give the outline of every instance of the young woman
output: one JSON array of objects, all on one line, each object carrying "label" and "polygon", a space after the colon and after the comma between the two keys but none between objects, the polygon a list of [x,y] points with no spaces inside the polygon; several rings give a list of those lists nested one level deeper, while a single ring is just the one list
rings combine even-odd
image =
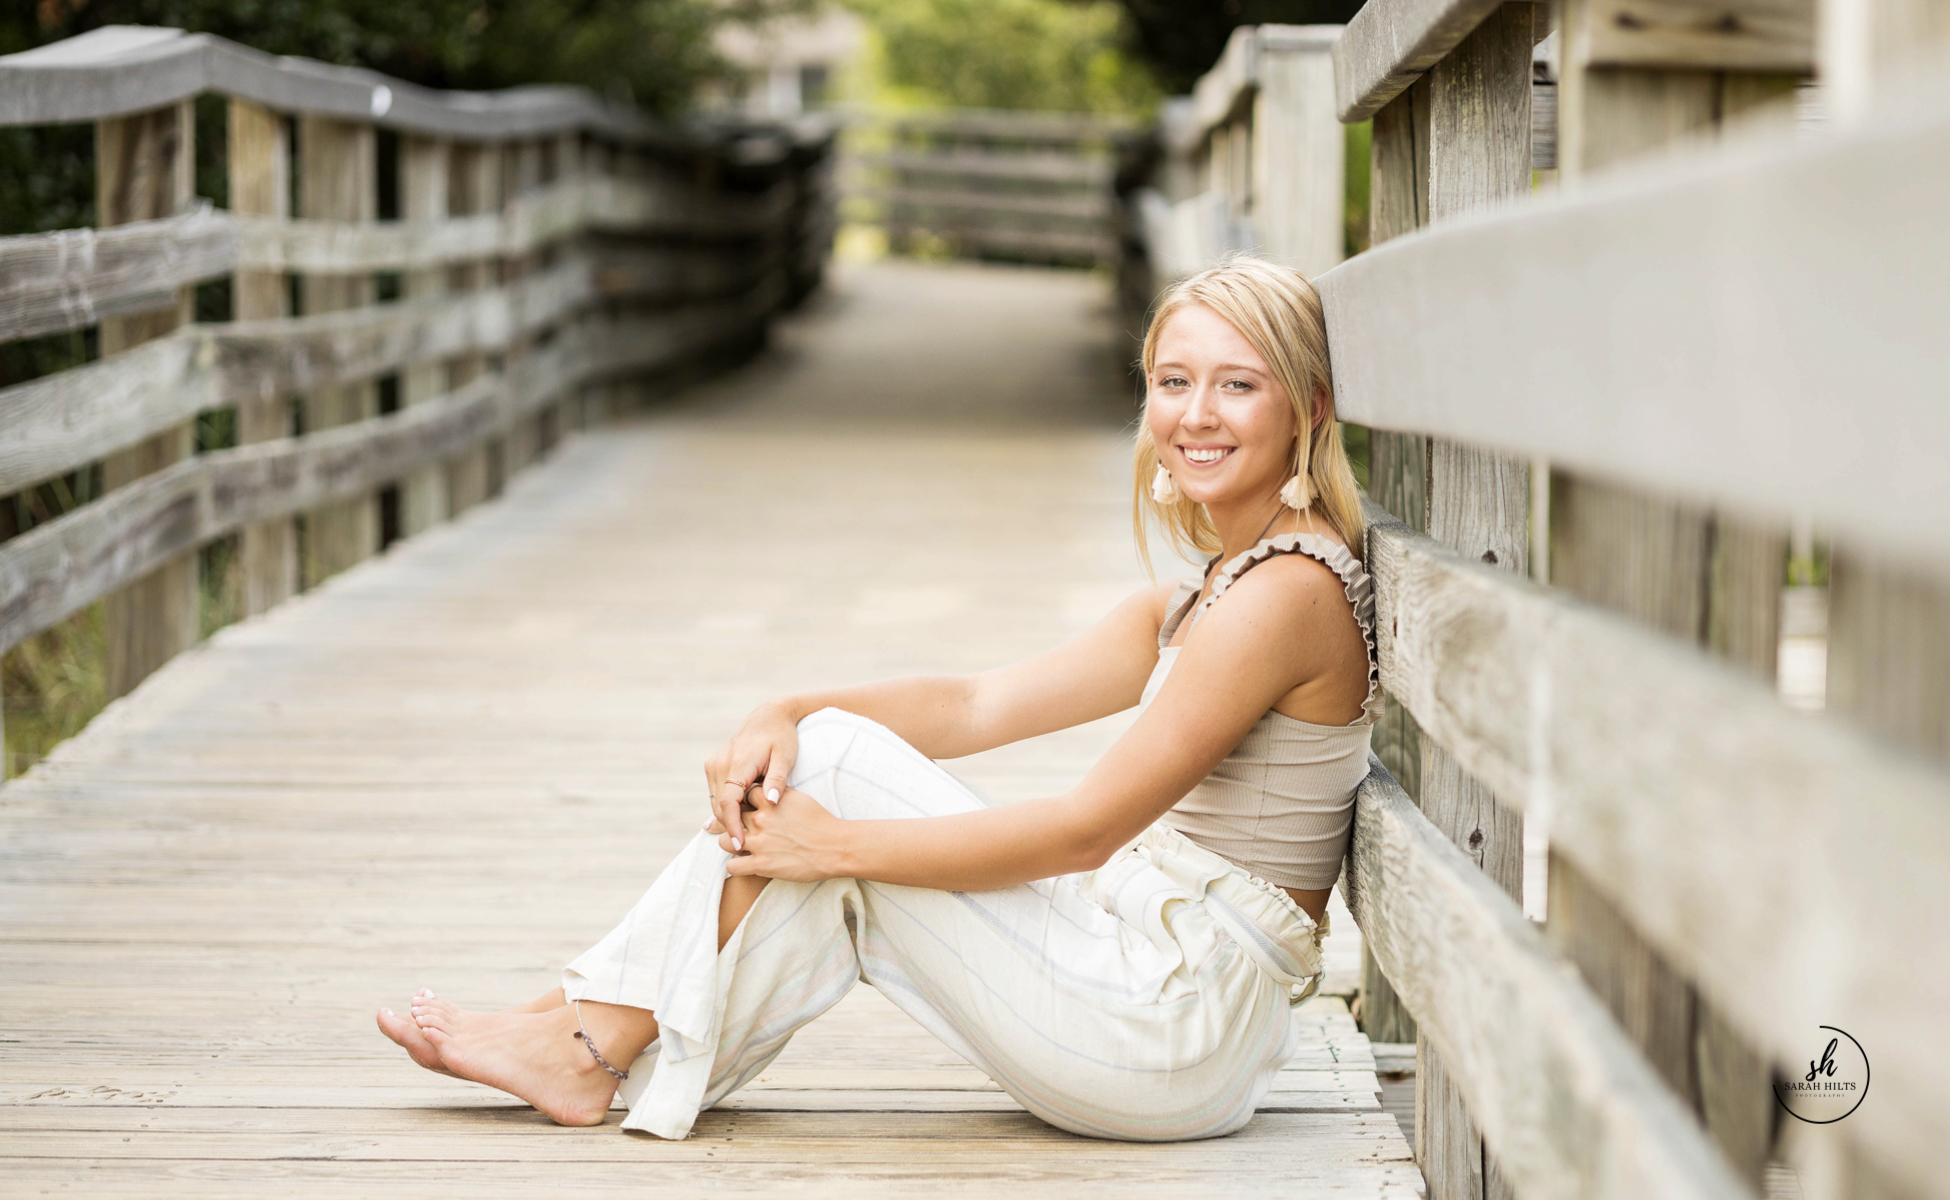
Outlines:
[{"label": "young woman", "polygon": [[[380,1027],[423,1065],[510,1091],[563,1124],[600,1124],[620,1086],[631,1128],[683,1138],[699,1113],[764,1070],[799,1029],[864,978],[1047,1122],[1082,1135],[1168,1141],[1222,1135],[1242,1127],[1293,1050],[1288,1010],[1318,987],[1326,905],[1343,860],[1378,697],[1369,582],[1360,563],[1364,523],[1335,418],[1319,298],[1298,272],[1240,258],[1179,283],[1162,298],[1142,350],[1148,397],[1136,446],[1138,544],[1153,521],[1181,548],[1210,557],[1203,576],[1140,590],[1085,635],[1031,660],[971,677],[917,677],[785,697],[760,706],[706,765],[713,817],[615,930],[565,969],[562,987],[519,1011],[471,1014],[423,990],[406,1018],[382,1010]],[[993,808],[935,764],[1136,707],[1141,715],[1103,759],[1066,795]]]}]

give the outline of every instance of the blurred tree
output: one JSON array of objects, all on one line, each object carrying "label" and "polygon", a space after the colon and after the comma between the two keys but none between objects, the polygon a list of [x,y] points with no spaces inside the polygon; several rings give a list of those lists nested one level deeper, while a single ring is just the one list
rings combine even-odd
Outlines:
[{"label": "blurred tree", "polygon": [[894,99],[908,103],[1049,110],[1148,113],[1159,94],[1148,70],[1127,55],[1132,33],[1115,0],[845,0],[874,28],[878,43],[878,69]]},{"label": "blurred tree", "polygon": [[1361,6],[1361,0],[1118,0],[1129,15],[1134,38],[1133,55],[1149,65],[1166,94],[1187,94],[1199,76],[1215,64],[1233,28],[1243,25],[1345,23]]}]

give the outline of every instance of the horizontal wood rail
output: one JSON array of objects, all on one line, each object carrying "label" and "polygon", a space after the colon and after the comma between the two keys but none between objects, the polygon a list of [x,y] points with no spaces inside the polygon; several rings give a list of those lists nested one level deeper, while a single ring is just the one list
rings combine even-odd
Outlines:
[{"label": "horizontal wood rail", "polygon": [[181,216],[99,230],[75,230],[0,238],[0,341],[85,326],[103,317],[173,305],[177,288],[238,269],[322,273],[421,269],[490,257],[525,255],[575,234],[613,230],[696,239],[752,237],[778,225],[791,201],[790,189],[778,186],[764,194],[722,197],[706,204],[688,190],[649,180],[586,177],[555,181],[513,201],[505,212],[441,220],[374,223],[290,220],[236,215],[202,206]]},{"label": "horizontal wood rail", "polygon": [[[1950,420],[1944,399],[1941,313],[1950,312],[1950,249],[1941,235],[1937,199],[1950,192],[1950,107],[1939,98],[1876,125],[1790,141],[1733,146],[1508,211],[1437,226],[1375,248],[1318,279],[1328,318],[1339,413],[1371,427],[1428,432],[1536,456],[1686,496],[1762,511],[1816,510],[1830,527],[1887,547],[1941,559],[1950,555],[1950,474],[1943,465]],[[1869,441],[1838,433],[1837,409],[1867,404],[1902,437]],[[1362,354],[1343,349],[1386,341],[1389,354]]]},{"label": "horizontal wood rail", "polygon": [[1338,115],[1342,122],[1366,121],[1459,45],[1504,0],[1374,0],[1357,11],[1333,49]]},{"label": "horizontal wood rail", "polygon": [[999,256],[1071,263],[1101,262],[1115,258],[1112,149],[1132,132],[1128,122],[1096,115],[963,109],[929,113],[899,113],[857,117],[849,123],[843,177],[847,218],[885,230],[891,248],[903,252],[919,238],[933,238],[965,257]]},{"label": "horizontal wood rail", "polygon": [[[1369,566],[1375,580],[1382,683],[1498,800],[1546,822],[1553,847],[1572,859],[1667,957],[1772,1051],[1791,1062],[1810,1028],[1828,1022],[1891,1043],[1950,1007],[1950,973],[1935,959],[1938,932],[1915,924],[1916,912],[1950,910],[1950,780],[1918,763],[1875,747],[1851,731],[1784,709],[1766,686],[1725,665],[1706,660],[1652,630],[1462,557],[1370,506]],[[1950,1046],[1910,1040],[1874,1076],[1891,1106],[1865,1134],[1890,1156],[1911,1157],[1947,1134],[1940,1109],[1927,1100],[1950,1067]],[[1850,966],[1833,970],[1836,948],[1846,941]]]},{"label": "horizontal wood rail", "polygon": [[1371,772],[1360,788],[1343,894],[1369,946],[1455,1074],[1518,1196],[1632,1200],[1653,1196],[1692,1200],[1733,1200],[1747,1195],[1707,1140],[1588,990],[1564,968],[1514,901],[1422,814],[1378,761],[1371,760]]},{"label": "horizontal wood rail", "polygon": [[309,435],[197,455],[0,545],[0,649],[9,648],[77,609],[198,546],[254,523],[293,514],[364,493],[426,461],[444,460],[506,430],[576,386],[616,373],[660,367],[707,348],[778,300],[762,291],[745,300],[693,306],[677,313],[577,325],[502,375],[485,376],[460,390],[382,417]]},{"label": "horizontal wood rail", "polygon": [[635,109],[605,104],[586,89],[563,86],[524,87],[496,93],[445,92],[413,85],[375,72],[265,54],[213,35],[155,27],[109,26],[52,45],[0,58],[0,125],[29,125],[87,121],[151,110],[212,90],[272,108],[371,123],[420,134],[484,142],[498,142],[575,129],[621,141],[685,148],[695,141],[655,123]]},{"label": "horizontal wood rail", "polygon": [[990,154],[944,152],[937,153],[860,151],[847,156],[846,165],[870,168],[887,167],[928,176],[972,176],[987,179],[1048,181],[1106,187],[1110,181],[1109,163],[1055,154],[1027,154],[1005,158]]}]

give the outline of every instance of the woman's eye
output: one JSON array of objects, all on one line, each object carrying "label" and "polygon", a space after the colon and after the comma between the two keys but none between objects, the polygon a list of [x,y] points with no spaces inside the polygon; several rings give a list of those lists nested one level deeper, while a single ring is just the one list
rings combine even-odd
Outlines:
[{"label": "woman's eye", "polygon": [[1229,380],[1221,386],[1223,387],[1240,391],[1249,390],[1252,386],[1249,381],[1235,379]]},{"label": "woman's eye", "polygon": [[1167,388],[1176,388],[1188,386],[1187,382],[1183,377],[1177,376],[1166,376],[1159,379],[1159,386]]}]

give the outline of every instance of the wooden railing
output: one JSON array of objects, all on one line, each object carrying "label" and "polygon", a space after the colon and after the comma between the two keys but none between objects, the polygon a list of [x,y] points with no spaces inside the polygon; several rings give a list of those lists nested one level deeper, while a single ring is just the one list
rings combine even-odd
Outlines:
[{"label": "wooden railing", "polygon": [[[1817,62],[1812,6],[1741,0],[1711,6],[1563,0],[1552,22],[1536,6],[1475,0],[1370,0],[1333,45],[1336,116],[1372,120],[1371,249],[1321,275],[1340,416],[1370,430],[1370,564],[1390,714],[1375,735],[1379,762],[1360,793],[1344,893],[1372,957],[1363,1015],[1418,1040],[1417,1152],[1433,1196],[1753,1196],[1774,1159],[1797,1162],[1809,1198],[1941,1195],[1938,1149],[1950,1136],[1940,1082],[1950,1075],[1950,939],[1935,916],[1950,906],[1950,469],[1950,343],[1941,329],[1950,307],[1950,96],[1943,91],[1946,29],[1921,0],[1833,0]],[[1833,539],[1827,714],[1789,710],[1772,687],[1789,522],[1811,518]],[[1813,1127],[1784,1114],[1771,1085],[1807,1073],[1823,1024],[1848,1031],[1873,1061],[1873,1088],[1848,1120]],[[1556,26],[1555,126],[1533,121],[1535,44]],[[1229,194],[1265,195],[1287,143],[1267,138]],[[1795,128],[1796,90],[1817,67],[1826,126]],[[1242,89],[1231,50],[1194,101]],[[1533,196],[1534,146],[1554,152],[1557,187]],[[1523,878],[1525,835],[1547,846],[1548,880]]]},{"label": "wooden railing", "polygon": [[[646,374],[741,351],[762,337],[767,318],[817,285],[834,228],[828,129],[818,124],[671,129],[567,87],[488,94],[434,92],[368,72],[264,55],[211,36],[120,26],[0,60],[0,125],[95,122],[98,228],[0,239],[0,341],[99,325],[101,359],[0,390],[0,495],[100,463],[108,494],[0,544],[0,650],[105,596],[111,698],[196,640],[196,549],[234,533],[244,615],[260,611],[381,549],[381,519],[410,536],[486,498],[568,429],[588,426],[640,395]],[[209,91],[228,97],[226,212],[193,197],[193,97]],[[191,284],[229,274],[235,321],[185,324]],[[190,421],[212,409],[235,409],[238,446],[192,454]],[[397,133],[397,220],[377,221],[380,127]],[[375,304],[375,274],[398,273],[400,300]],[[288,312],[295,277],[302,316]]]},{"label": "wooden railing", "polygon": [[859,116],[848,121],[843,182],[847,220],[881,228],[897,254],[921,249],[923,240],[954,256],[1087,265],[1112,262],[1116,256],[1111,187],[1117,139],[1130,134],[1129,122],[1083,114],[1001,110],[952,110]]}]

